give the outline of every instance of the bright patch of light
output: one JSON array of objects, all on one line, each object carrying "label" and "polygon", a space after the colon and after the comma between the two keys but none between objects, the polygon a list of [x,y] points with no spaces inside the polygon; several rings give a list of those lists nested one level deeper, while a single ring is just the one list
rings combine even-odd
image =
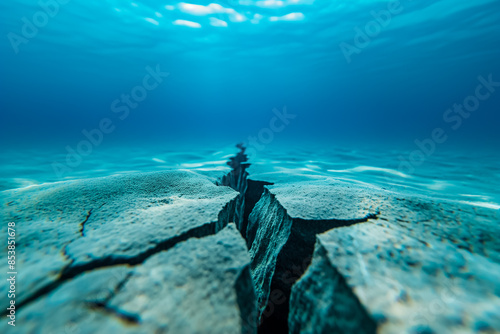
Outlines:
[{"label": "bright patch of light", "polygon": [[164,7],[166,10],[170,10],[170,11],[175,9],[176,8],[172,5],[167,5]]},{"label": "bright patch of light", "polygon": [[180,3],[179,6],[181,10],[181,11],[194,15],[206,15],[211,13],[211,12],[208,7],[207,7],[200,5],[185,3]]},{"label": "bright patch of light", "polygon": [[201,28],[201,24],[200,24],[196,22],[184,20],[176,20],[172,23],[175,25],[178,25],[185,26],[193,28]]},{"label": "bright patch of light", "polygon": [[300,5],[305,4],[310,5],[314,3],[314,0],[288,0],[289,5],[290,4],[297,5],[302,4]]},{"label": "bright patch of light", "polygon": [[285,6],[285,2],[280,0],[265,0],[263,1],[257,1],[255,4],[256,6],[266,8],[279,8]]},{"label": "bright patch of light", "polygon": [[246,17],[241,14],[237,13],[234,13],[236,14],[230,16],[230,20],[234,22],[242,22],[246,20]]},{"label": "bright patch of light", "polygon": [[225,8],[219,4],[213,3],[212,3],[207,6],[207,8],[214,13],[222,13],[226,11],[226,8]]},{"label": "bright patch of light", "polygon": [[150,18],[145,18],[146,21],[153,24],[158,26],[159,24],[159,22],[154,19]]},{"label": "bright patch of light", "polygon": [[294,12],[296,13],[291,13],[280,17],[274,16],[270,17],[269,20],[272,21],[299,21],[304,19],[304,14],[299,12]]},{"label": "bright patch of light", "polygon": [[136,7],[138,7],[138,4],[133,2],[132,1],[131,6]]},{"label": "bright patch of light", "polygon": [[211,17],[213,18],[210,18],[210,23],[212,26],[219,27],[226,27],[228,26],[227,22],[224,21],[216,18]]},{"label": "bright patch of light", "polygon": [[201,16],[206,15],[218,13],[225,13],[230,14],[236,12],[231,8],[226,8],[218,4],[212,3],[206,6],[194,4],[184,3],[180,3],[179,6],[180,10],[186,13],[193,15]]},{"label": "bright patch of light", "polygon": [[251,21],[249,21],[253,24],[258,24],[263,17],[263,15],[259,14],[254,14],[254,15]]},{"label": "bright patch of light", "polygon": [[291,5],[310,5],[314,3],[314,0],[261,0],[257,1],[251,0],[240,0],[238,4],[245,6],[255,6],[263,8],[282,8]]},{"label": "bright patch of light", "polygon": [[162,18],[163,16],[161,13],[157,12],[155,12],[155,14],[158,18]]},{"label": "bright patch of light", "polygon": [[185,3],[181,2],[178,6],[179,10],[185,13],[197,16],[203,16],[215,14],[227,14],[229,21],[234,22],[242,22],[248,20],[245,16],[237,12],[232,8],[227,8],[215,3],[211,3],[205,6],[196,4]]}]

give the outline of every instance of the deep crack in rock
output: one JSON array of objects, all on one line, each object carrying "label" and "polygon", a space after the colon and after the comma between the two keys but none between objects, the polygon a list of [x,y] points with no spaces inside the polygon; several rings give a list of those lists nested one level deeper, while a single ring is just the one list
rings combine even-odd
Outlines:
[{"label": "deep crack in rock", "polygon": [[[279,235],[289,228],[283,237],[284,243],[278,251],[276,262],[271,272],[267,273],[262,278],[265,285],[270,283],[270,288],[267,302],[258,317],[259,321],[258,333],[288,333],[288,319],[291,288],[309,267],[314,249],[316,235],[335,228],[366,222],[371,219],[378,219],[375,213],[369,213],[359,219],[331,219],[315,220],[290,217],[276,198],[264,187],[274,183],[249,179],[247,169],[250,165],[245,154],[245,147],[238,145],[240,152],[227,163],[233,170],[222,179],[221,184],[231,187],[240,193],[237,203],[237,214],[239,218],[238,228],[247,241],[251,254],[254,258],[253,264],[258,263],[260,257],[265,255],[252,248],[257,233],[264,223],[266,218],[275,219],[280,227],[273,232],[268,230],[273,240],[280,239]],[[257,293],[262,308],[264,301],[261,293]],[[252,267],[252,273],[258,272],[258,268]],[[259,207],[255,207],[259,201],[263,201]],[[257,291],[259,291],[258,282],[257,283]]]},{"label": "deep crack in rock", "polygon": [[[366,222],[371,219],[377,219],[377,215],[373,213],[368,213],[363,217],[356,219],[331,219],[315,220],[290,217],[276,198],[264,187],[274,183],[249,179],[247,157],[245,153],[245,147],[238,145],[240,152],[227,163],[233,170],[222,179],[221,184],[231,187],[240,193],[237,203],[237,214],[239,218],[238,228],[247,241],[251,254],[254,259],[253,264],[258,263],[260,257],[266,255],[258,252],[253,244],[259,229],[265,222],[266,218],[275,219],[280,227],[273,232],[268,230],[273,240],[280,239],[279,235],[290,228],[283,236],[284,243],[279,250],[272,272],[267,273],[262,277],[264,285],[270,285],[269,295],[264,294],[268,299],[259,316],[258,333],[288,333],[289,301],[292,287],[310,265],[315,243],[316,235],[335,228]],[[256,286],[259,303],[265,303],[259,290],[259,279]],[[252,267],[252,273],[258,272],[258,268]],[[255,207],[259,201],[263,201],[259,207]]]},{"label": "deep crack in rock", "polygon": [[292,227],[287,241],[278,256],[275,268],[275,273],[271,282],[270,294],[278,292],[282,295],[285,300],[281,302],[277,302],[270,298],[264,311],[259,329],[259,333],[263,334],[272,333],[288,333],[288,322],[291,288],[310,266],[315,245],[317,235],[335,228],[351,226],[351,225],[366,222],[371,219],[377,219],[376,214],[369,214],[365,217],[360,219],[350,220],[306,220],[298,218],[292,218]]},{"label": "deep crack in rock", "polygon": [[233,157],[231,157],[227,164],[232,169],[228,174],[223,176],[221,180],[221,185],[230,187],[239,193],[236,201],[235,216],[234,221],[242,236],[245,237],[244,231],[246,231],[245,206],[246,195],[248,188],[248,184],[247,179],[248,175],[247,168],[251,165],[247,162],[249,157],[245,153],[246,148],[241,144],[236,145],[236,147],[241,150]]},{"label": "deep crack in rock", "polygon": [[[338,333],[376,334],[377,324],[368,314],[366,310],[353,292],[346,283],[344,277],[325,259],[326,250],[317,242],[313,262],[309,267],[307,273],[300,281],[300,289],[301,293],[296,293],[291,296],[290,305],[300,305],[301,307],[295,307],[292,313],[289,314],[291,327],[288,332],[295,333],[308,332],[308,324],[319,322],[317,318],[321,318],[326,322],[331,324],[327,332]],[[326,303],[334,307],[326,308],[325,313],[314,312],[315,305]],[[323,285],[317,285],[318,278],[325,284]],[[304,309],[311,310],[310,312],[300,312]]]},{"label": "deep crack in rock", "polygon": [[247,245],[250,250],[251,244],[248,238],[248,227],[249,217],[255,206],[260,199],[264,191],[264,186],[269,185],[274,185],[270,182],[251,180],[253,179],[247,179],[248,186],[245,195],[244,219],[244,223],[240,231],[244,237],[247,241]]}]

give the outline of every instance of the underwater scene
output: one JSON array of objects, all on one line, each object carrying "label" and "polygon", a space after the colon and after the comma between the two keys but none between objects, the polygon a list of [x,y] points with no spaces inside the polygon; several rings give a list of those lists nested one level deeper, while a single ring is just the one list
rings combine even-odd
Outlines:
[{"label": "underwater scene", "polygon": [[0,3],[0,145],[1,333],[83,333],[261,334],[274,333],[431,334],[500,333],[500,2],[496,0],[203,0],[170,1],[148,0],[13,0]]}]

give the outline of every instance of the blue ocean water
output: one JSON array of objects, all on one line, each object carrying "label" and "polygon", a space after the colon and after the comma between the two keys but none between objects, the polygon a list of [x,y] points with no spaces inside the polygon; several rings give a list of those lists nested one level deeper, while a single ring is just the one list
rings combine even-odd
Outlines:
[{"label": "blue ocean water", "polygon": [[173,168],[222,170],[236,143],[245,142],[251,154],[253,174],[288,173],[310,177],[340,177],[387,186],[400,186],[473,203],[499,208],[500,48],[500,2],[496,0],[398,0],[243,0],[179,2],[150,0],[123,1],[109,0],[14,0],[0,3],[0,55],[0,133],[1,167],[0,190],[63,180],[127,172]]}]

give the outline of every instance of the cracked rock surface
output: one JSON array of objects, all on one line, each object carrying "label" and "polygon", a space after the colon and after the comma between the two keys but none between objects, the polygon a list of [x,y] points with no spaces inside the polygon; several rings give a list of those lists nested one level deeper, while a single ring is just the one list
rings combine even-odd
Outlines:
[{"label": "cracked rock surface", "polygon": [[[284,175],[268,180],[249,180],[245,171],[248,165],[245,161],[244,169],[228,174],[222,183],[193,172],[179,171],[133,174],[57,183],[1,192],[2,232],[6,232],[7,222],[16,221],[18,281],[16,330],[20,333],[228,333],[304,333],[431,334],[500,333],[500,224],[497,210],[411,193],[384,189],[363,183],[331,178],[313,180]],[[0,302],[6,306],[7,281],[0,282]],[[0,333],[10,330],[5,322],[0,324]]]},{"label": "cracked rock surface", "polygon": [[500,264],[482,256],[457,247],[448,240],[429,237],[421,239],[422,235],[412,233],[397,224],[382,221],[361,224],[335,229],[318,236],[312,265],[298,283],[292,289],[290,319],[290,333],[328,333],[332,332],[375,333],[497,333],[500,329]]},{"label": "cracked rock surface", "polygon": [[[141,173],[56,183],[2,192],[2,222],[15,221],[17,229],[17,264],[19,268],[18,281],[20,288],[16,297],[18,306],[31,301],[55,288],[61,282],[83,272],[105,266],[120,264],[139,264],[152,255],[190,237],[200,237],[216,233],[233,220],[233,202],[238,193],[227,187],[218,187],[206,177],[187,171],[167,171],[152,173]],[[0,293],[3,297],[8,289],[6,280],[0,283]],[[6,234],[7,223],[3,223],[2,228]]]},{"label": "cracked rock surface", "polygon": [[250,215],[246,240],[251,243],[252,273],[258,298],[261,323],[272,319],[274,323],[267,331],[274,331],[276,326],[282,328],[287,326],[287,316],[289,304],[288,298],[281,298],[290,295],[291,287],[307,268],[313,253],[316,235],[334,228],[364,222],[375,217],[381,200],[369,189],[355,186],[349,183],[333,180],[328,181],[285,183],[267,186],[261,198]]},{"label": "cracked rock surface", "polygon": [[[496,210],[476,207],[466,204],[421,196],[393,192],[375,187],[333,180],[276,184],[267,188],[250,217],[248,235],[251,239],[252,273],[258,294],[262,324],[268,333],[272,327],[265,321],[270,319],[288,327],[291,333],[500,333],[500,227]],[[273,302],[272,297],[276,292],[291,293],[290,299],[283,303]]]},{"label": "cracked rock surface", "polygon": [[184,242],[180,242],[171,249],[154,254],[142,264],[134,267],[123,265],[97,269],[77,276],[50,293],[28,305],[20,311],[16,330],[26,333],[62,333],[66,331],[78,333],[167,333],[255,333],[255,298],[249,268],[249,258],[245,242],[234,224],[230,224],[216,235],[199,238],[192,238]]}]

